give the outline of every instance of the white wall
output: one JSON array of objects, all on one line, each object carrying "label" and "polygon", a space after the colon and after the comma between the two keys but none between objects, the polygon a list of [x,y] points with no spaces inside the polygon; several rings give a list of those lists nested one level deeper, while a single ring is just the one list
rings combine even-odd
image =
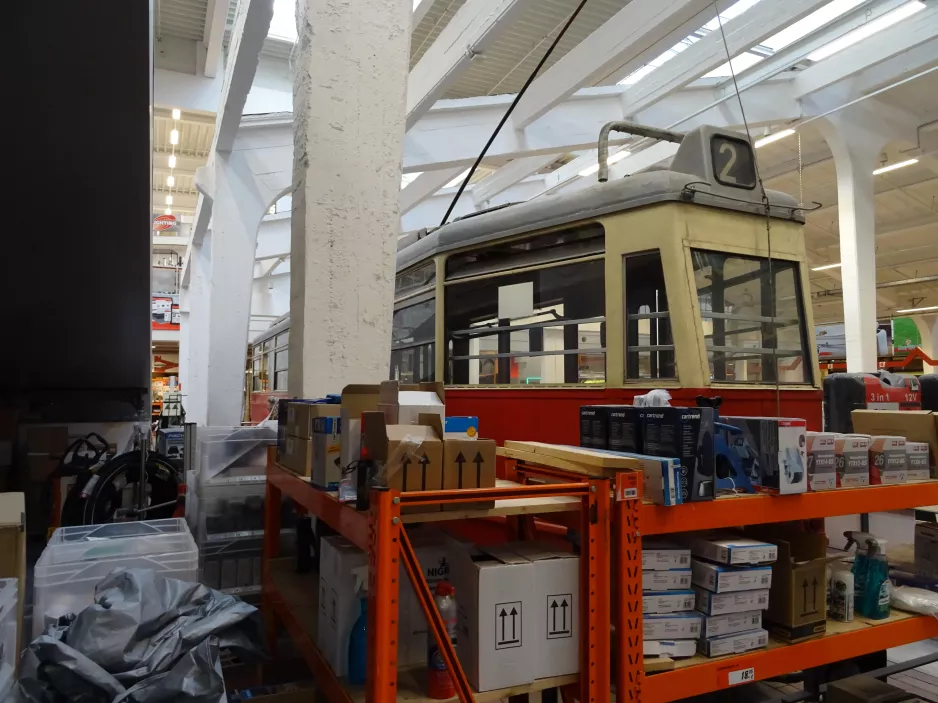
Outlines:
[{"label": "white wall", "polygon": [[288,63],[279,59],[261,56],[259,61],[253,84],[247,97],[243,114],[260,114],[282,112],[292,112],[293,108],[292,76]]}]

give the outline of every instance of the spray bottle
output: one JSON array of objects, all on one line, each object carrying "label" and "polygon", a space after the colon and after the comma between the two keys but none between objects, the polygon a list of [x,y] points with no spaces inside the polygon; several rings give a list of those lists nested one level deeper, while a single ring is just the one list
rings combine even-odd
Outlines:
[{"label": "spray bottle", "polygon": [[351,630],[348,651],[348,679],[350,684],[357,685],[362,685],[366,682],[367,659],[367,589],[368,565],[351,570],[356,579],[356,593],[360,594],[360,603],[361,611]]},{"label": "spray bottle", "polygon": [[[443,700],[457,696],[451,673],[447,669],[439,648],[432,633],[428,632],[428,676],[427,689],[428,697],[432,699]],[[456,630],[457,613],[454,588],[448,581],[440,581],[436,586],[434,599],[450,641],[455,646],[457,641]]]},{"label": "spray bottle", "polygon": [[869,533],[858,531],[845,531],[844,535],[847,540],[845,548],[848,552],[852,544],[856,549],[852,572],[854,579],[854,603],[856,611],[861,615],[865,615],[864,608],[868,569],[868,559],[865,549],[869,539],[876,539]]},{"label": "spray bottle", "polygon": [[868,549],[867,558],[868,565],[865,601],[863,608],[863,615],[874,620],[886,619],[890,614],[891,584],[889,577],[889,567],[885,555],[886,541],[879,538],[872,538],[867,540]]}]

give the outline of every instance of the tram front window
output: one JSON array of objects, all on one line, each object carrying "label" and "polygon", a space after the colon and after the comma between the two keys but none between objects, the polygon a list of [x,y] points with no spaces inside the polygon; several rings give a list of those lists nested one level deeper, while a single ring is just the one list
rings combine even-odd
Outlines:
[{"label": "tram front window", "polygon": [[696,287],[712,380],[716,382],[741,383],[811,383],[811,372],[807,351],[807,339],[798,262],[737,255],[693,249],[692,256]]}]

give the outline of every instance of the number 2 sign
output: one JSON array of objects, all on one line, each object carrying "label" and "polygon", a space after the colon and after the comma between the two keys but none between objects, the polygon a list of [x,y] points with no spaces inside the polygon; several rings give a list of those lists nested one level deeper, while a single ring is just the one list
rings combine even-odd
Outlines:
[{"label": "number 2 sign", "polygon": [[720,184],[737,188],[751,189],[755,187],[756,183],[753,154],[750,145],[744,140],[721,135],[714,135],[711,139],[711,158],[715,178]]}]

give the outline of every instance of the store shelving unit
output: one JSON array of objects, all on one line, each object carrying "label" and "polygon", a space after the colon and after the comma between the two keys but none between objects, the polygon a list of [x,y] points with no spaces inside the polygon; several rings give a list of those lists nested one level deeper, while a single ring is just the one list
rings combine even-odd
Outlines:
[{"label": "store shelving unit", "polygon": [[[611,575],[609,569],[611,497],[610,478],[544,471],[553,482],[527,485],[501,480],[495,488],[446,491],[401,492],[386,490],[372,490],[369,511],[359,511],[277,465],[273,448],[268,455],[262,600],[271,644],[275,642],[278,622],[282,623],[312,669],[322,694],[332,702],[390,703],[399,699],[414,702],[428,701],[412,671],[397,672],[398,564],[403,564],[455,683],[460,703],[484,702],[552,687],[576,687],[575,697],[583,703],[604,703],[610,700],[610,591]],[[535,515],[576,513],[581,537],[580,568],[580,675],[535,681],[532,685],[479,694],[471,690],[448,637],[407,535],[406,524],[446,520],[470,520]],[[356,689],[337,677],[315,644],[317,607],[315,577],[293,575],[290,563],[279,560],[280,511],[268,508],[279,504],[283,495],[289,497],[301,508],[320,519],[369,554],[368,619],[369,639],[367,681],[364,689]],[[441,503],[495,502],[494,507],[440,512]]]}]

